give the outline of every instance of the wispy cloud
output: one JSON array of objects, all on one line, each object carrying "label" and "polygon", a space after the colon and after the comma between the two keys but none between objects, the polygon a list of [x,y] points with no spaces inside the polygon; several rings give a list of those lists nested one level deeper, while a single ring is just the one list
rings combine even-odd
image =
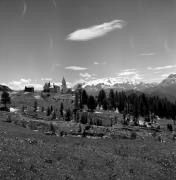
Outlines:
[{"label": "wispy cloud", "polygon": [[93,76],[91,74],[87,73],[80,73],[80,76],[84,78],[91,78]]},{"label": "wispy cloud", "polygon": [[25,15],[27,11],[27,5],[25,1],[23,3],[23,7],[22,16],[26,16]]},{"label": "wispy cloud", "polygon": [[75,66],[69,66],[64,68],[68,70],[79,71],[83,71],[89,69],[85,67]]},{"label": "wispy cloud", "polygon": [[153,56],[157,54],[154,52],[150,52],[148,53],[140,53],[140,56]]},{"label": "wispy cloud", "polygon": [[106,22],[104,23],[99,25],[95,25],[84,29],[79,29],[75,31],[67,36],[67,40],[76,41],[86,41],[97,38],[98,37],[99,37],[103,36],[112,31],[116,29],[122,29],[126,24],[126,22],[122,20],[114,20],[110,22]]},{"label": "wispy cloud", "polygon": [[125,81],[123,80],[138,81],[144,79],[142,78],[143,74],[142,76],[136,69],[126,69],[124,70],[123,70],[119,73],[117,75],[117,79],[120,80]]},{"label": "wispy cloud", "polygon": [[57,8],[56,0],[52,0],[52,5],[53,3],[54,8]]},{"label": "wispy cloud", "polygon": [[146,69],[151,70],[155,70],[153,71],[157,70],[161,70],[168,69],[176,68],[176,65],[166,65],[168,66],[155,67],[149,67]]},{"label": "wispy cloud", "polygon": [[161,77],[165,78],[169,76],[171,74],[169,73],[167,74],[162,74]]},{"label": "wispy cloud", "polygon": [[106,65],[108,63],[105,61],[103,62],[94,62],[94,65]]},{"label": "wispy cloud", "polygon": [[164,42],[164,48],[167,53],[170,53],[171,51],[171,49],[168,44],[168,40],[166,39]]},{"label": "wispy cloud", "polygon": [[118,72],[118,76],[124,76],[133,75],[137,73],[136,69],[124,69],[126,70],[122,70],[119,74]]},{"label": "wispy cloud", "polygon": [[52,81],[52,78],[41,78],[42,81]]}]

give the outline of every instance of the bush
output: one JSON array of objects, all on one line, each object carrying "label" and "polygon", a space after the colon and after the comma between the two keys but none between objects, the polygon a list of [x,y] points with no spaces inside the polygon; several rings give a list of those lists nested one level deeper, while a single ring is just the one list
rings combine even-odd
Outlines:
[{"label": "bush", "polygon": [[53,124],[51,122],[50,125],[50,130],[54,136],[56,134],[56,130]]},{"label": "bush", "polygon": [[8,115],[6,122],[11,123],[12,121],[11,117],[12,116]]},{"label": "bush", "polygon": [[167,124],[167,128],[169,131],[173,131],[173,128],[171,124]]},{"label": "bush", "polygon": [[10,112],[10,109],[7,107],[0,107],[0,111],[5,111]]},{"label": "bush", "polygon": [[56,118],[56,112],[54,111],[52,115],[52,120],[55,120]]},{"label": "bush", "polygon": [[72,114],[70,109],[67,109],[66,112],[65,117],[65,121],[70,121],[71,119]]},{"label": "bush", "polygon": [[83,124],[87,124],[88,120],[88,116],[87,113],[82,113],[81,116],[80,122]]},{"label": "bush", "polygon": [[136,139],[137,135],[137,133],[136,132],[132,132],[131,135],[131,139]]}]

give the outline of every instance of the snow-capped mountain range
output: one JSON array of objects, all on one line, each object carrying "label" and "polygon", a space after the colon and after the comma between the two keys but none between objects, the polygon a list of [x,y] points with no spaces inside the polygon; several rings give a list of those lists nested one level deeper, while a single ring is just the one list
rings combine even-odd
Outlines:
[{"label": "snow-capped mountain range", "polygon": [[139,91],[144,89],[154,87],[159,84],[157,83],[147,83],[136,81],[137,80],[131,81],[127,80],[123,81],[119,81],[115,78],[101,78],[103,79],[98,79],[82,83],[83,88],[84,88],[91,91],[98,91],[103,88],[103,89],[107,89],[111,88],[121,90],[128,90],[132,89],[139,90]]},{"label": "snow-capped mountain range", "polygon": [[172,101],[176,101],[176,74],[172,74],[170,75],[159,83],[148,83],[136,81],[128,81],[128,80],[121,82],[122,81],[118,82],[119,81],[115,78],[106,78],[98,79],[82,83],[82,87],[86,89],[86,91],[91,93],[93,92],[95,93],[102,89],[108,90],[112,88],[113,89],[119,91],[126,91],[133,90],[143,92],[147,94],[156,95],[162,97],[166,97],[170,100]]}]

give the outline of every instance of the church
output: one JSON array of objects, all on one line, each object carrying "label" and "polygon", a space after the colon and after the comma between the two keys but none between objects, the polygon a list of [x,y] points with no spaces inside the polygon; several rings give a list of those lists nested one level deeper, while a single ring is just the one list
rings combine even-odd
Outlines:
[{"label": "church", "polygon": [[43,92],[52,93],[64,94],[68,94],[72,93],[72,89],[71,88],[67,88],[67,84],[65,78],[63,77],[62,81],[62,85],[60,86],[53,84],[49,83],[51,82],[45,83],[45,84],[43,88]]}]

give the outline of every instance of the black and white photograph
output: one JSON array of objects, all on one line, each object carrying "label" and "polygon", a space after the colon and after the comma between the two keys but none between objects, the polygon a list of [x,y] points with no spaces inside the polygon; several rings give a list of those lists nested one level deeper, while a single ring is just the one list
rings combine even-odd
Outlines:
[{"label": "black and white photograph", "polygon": [[0,180],[172,180],[176,179],[176,0],[0,0]]}]

